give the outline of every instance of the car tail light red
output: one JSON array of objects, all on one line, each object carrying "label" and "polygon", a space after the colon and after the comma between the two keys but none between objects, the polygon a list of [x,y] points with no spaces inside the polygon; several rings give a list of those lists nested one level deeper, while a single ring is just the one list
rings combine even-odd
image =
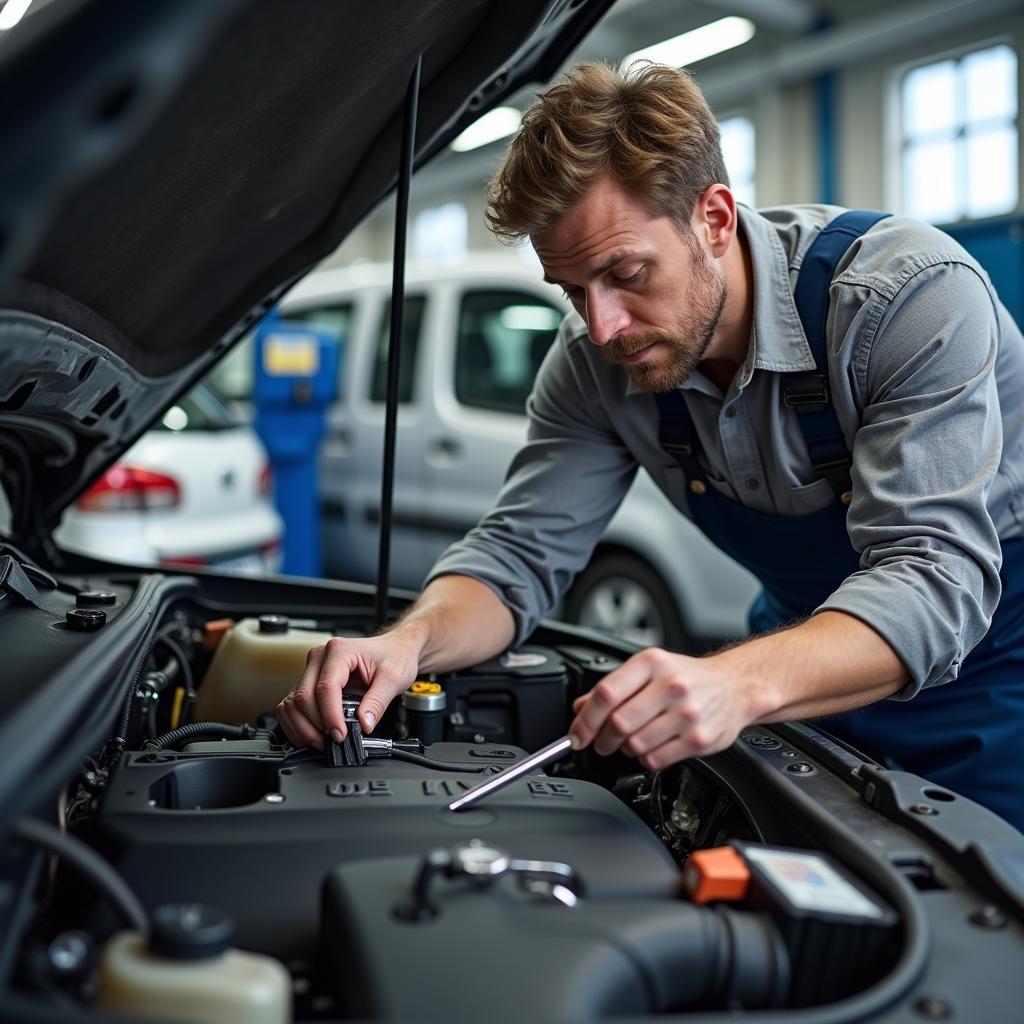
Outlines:
[{"label": "car tail light red", "polygon": [[181,489],[174,477],[137,467],[114,465],[75,503],[80,510],[93,512],[136,511],[153,511],[177,507],[181,500]]},{"label": "car tail light red", "polygon": [[268,497],[272,496],[274,483],[272,471],[269,462],[264,462],[261,468],[259,476],[259,496]]}]

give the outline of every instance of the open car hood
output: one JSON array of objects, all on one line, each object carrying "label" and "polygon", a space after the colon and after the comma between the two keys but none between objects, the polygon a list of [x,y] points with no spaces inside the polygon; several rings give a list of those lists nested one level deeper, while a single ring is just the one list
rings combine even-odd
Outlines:
[{"label": "open car hood", "polygon": [[20,488],[14,520],[47,526],[244,333],[289,285],[330,252],[396,186],[405,94],[418,54],[423,56],[415,164],[424,163],[488,108],[527,83],[550,76],[613,0],[396,0],[374,6],[318,0],[283,5],[275,0],[52,1],[0,40],[0,312],[0,452],[7,488]]}]

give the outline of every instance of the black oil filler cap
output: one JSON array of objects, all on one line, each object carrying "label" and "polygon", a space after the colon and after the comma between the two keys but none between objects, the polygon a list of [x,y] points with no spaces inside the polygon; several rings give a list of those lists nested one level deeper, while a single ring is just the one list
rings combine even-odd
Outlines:
[{"label": "black oil filler cap", "polygon": [[149,944],[151,950],[158,955],[180,960],[192,960],[216,957],[231,945],[235,931],[235,923],[230,915],[217,907],[198,903],[164,904],[153,911]]}]

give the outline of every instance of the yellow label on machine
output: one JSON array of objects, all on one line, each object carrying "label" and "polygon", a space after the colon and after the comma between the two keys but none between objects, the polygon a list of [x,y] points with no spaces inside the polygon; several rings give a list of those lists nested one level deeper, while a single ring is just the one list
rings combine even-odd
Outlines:
[{"label": "yellow label on machine", "polygon": [[320,348],[317,338],[312,336],[271,335],[265,339],[263,351],[264,370],[268,376],[314,376],[319,368]]}]

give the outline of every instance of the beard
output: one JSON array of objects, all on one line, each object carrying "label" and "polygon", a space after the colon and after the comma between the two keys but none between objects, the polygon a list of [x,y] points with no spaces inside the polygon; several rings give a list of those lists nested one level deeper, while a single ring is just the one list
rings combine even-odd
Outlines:
[{"label": "beard", "polygon": [[[696,244],[691,248],[693,283],[689,306],[680,316],[673,331],[651,330],[636,334],[619,336],[602,347],[602,356],[611,363],[621,366],[634,386],[649,392],[671,391],[687,380],[704,358],[718,324],[726,299],[726,284],[712,269],[710,260]],[[635,363],[624,362],[624,358],[657,343],[664,348],[657,361],[645,359]]]}]

